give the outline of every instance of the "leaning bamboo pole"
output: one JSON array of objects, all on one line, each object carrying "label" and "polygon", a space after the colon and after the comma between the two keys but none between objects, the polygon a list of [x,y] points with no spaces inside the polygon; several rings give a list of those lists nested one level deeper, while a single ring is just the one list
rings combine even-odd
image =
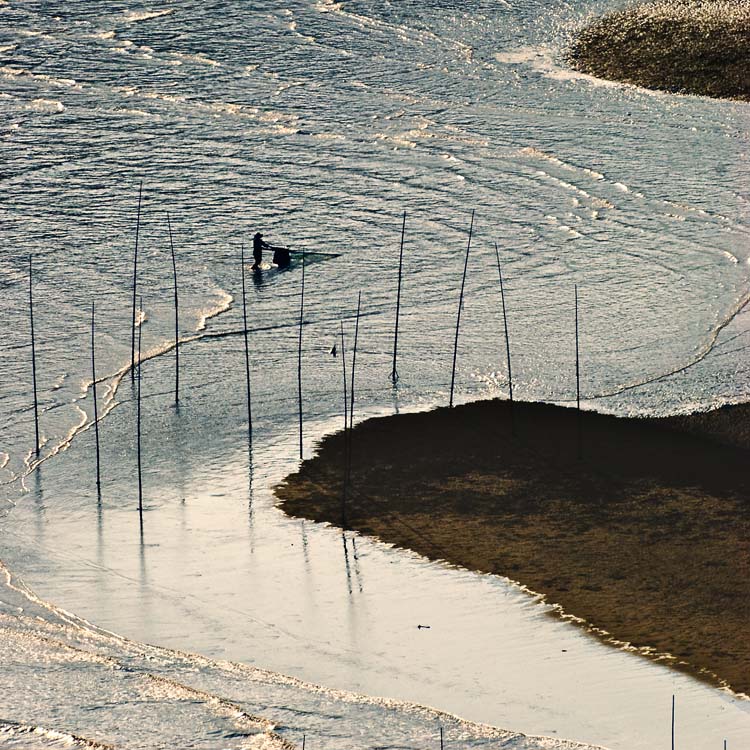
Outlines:
[{"label": "leaning bamboo pole", "polygon": [[343,324],[343,321],[340,321],[341,358],[342,364],[343,386],[344,419],[344,427],[345,435],[348,430],[348,409],[349,405],[347,393],[347,376],[346,363],[345,340]]},{"label": "leaning bamboo pole", "polygon": [[179,333],[179,311],[178,288],[176,265],[176,261],[169,213],[167,213],[167,218],[170,244],[173,274],[174,305],[175,351],[175,405],[179,405],[179,376],[180,372],[179,355],[179,348],[180,344]]},{"label": "leaning bamboo pole", "polygon": [[97,382],[95,352],[95,304],[92,299],[91,308],[91,357],[92,379],[92,390],[94,419],[93,420],[95,436],[96,462],[96,476],[97,496],[101,501],[101,483],[100,460],[100,444],[98,418],[97,391]]},{"label": "leaning bamboo pole", "polygon": [[397,293],[396,314],[395,323],[392,370],[390,378],[395,387],[399,377],[397,371],[397,356],[400,308],[401,298],[402,276],[403,255],[405,230],[406,212],[404,212],[403,217],[399,258],[398,280]]},{"label": "leaning bamboo pole", "polygon": [[361,305],[361,290],[358,294],[358,299],[355,323],[355,329],[353,347],[350,395],[349,424],[350,430],[353,426],[353,421],[355,398],[355,376],[356,360],[358,341],[358,335],[360,319]]},{"label": "leaning bamboo pole", "polygon": [[302,260],[302,273],[301,286],[298,345],[298,401],[299,423],[299,448],[300,460],[303,460],[303,408],[302,385],[302,338],[303,332],[304,310],[305,276],[306,256],[303,249]]},{"label": "leaning bamboo pole", "polygon": [[32,359],[32,374],[34,405],[35,431],[35,454],[38,460],[40,453],[40,441],[39,426],[38,403],[37,377],[35,335],[33,311],[33,293],[32,270],[32,256],[29,254],[29,305]]},{"label": "leaning bamboo pole", "polygon": [[342,366],[343,388],[344,436],[344,467],[342,493],[342,528],[346,530],[346,518],[348,471],[349,470],[348,449],[348,426],[347,415],[348,409],[347,384],[345,340],[343,321],[340,321],[341,356]]},{"label": "leaning bamboo pole", "polygon": [[513,401],[513,387],[509,338],[505,298],[504,293],[504,286],[497,245],[495,242],[495,246],[499,276],[504,329],[506,349],[506,356],[508,373],[509,399],[512,404]]},{"label": "leaning bamboo pole", "polygon": [[508,326],[504,290],[504,286],[498,248],[497,243],[495,243],[495,247],[500,286],[505,340],[506,355],[508,375],[509,397],[512,434],[515,434],[515,425],[513,403],[514,405],[513,390],[513,386]]},{"label": "leaning bamboo pole", "polygon": [[580,413],[581,409],[581,369],[580,350],[578,344],[578,284],[575,285],[576,309],[576,408]]},{"label": "leaning bamboo pole", "polygon": [[462,279],[456,326],[453,357],[449,406],[453,408],[453,402],[456,366],[461,312],[463,304],[464,293],[468,262],[469,255],[473,230],[474,216],[474,210],[472,210],[470,228]]},{"label": "leaning bamboo pole", "polygon": [[580,403],[581,399],[580,392],[580,360],[579,337],[579,308],[578,289],[577,284],[574,286],[575,296],[575,348],[576,386],[576,402],[577,424],[577,445],[578,457],[580,460],[583,456],[582,428],[581,419],[581,410]]},{"label": "leaning bamboo pole", "polygon": [[359,291],[358,298],[352,359],[350,396],[349,419],[349,427],[347,447],[347,459],[346,482],[350,481],[351,477],[353,424],[355,399],[355,376],[356,362],[358,343],[358,336],[361,307],[361,291]]},{"label": "leaning bamboo pole", "polygon": [[242,294],[243,316],[243,326],[245,361],[246,383],[247,410],[248,420],[248,441],[251,446],[252,442],[252,420],[251,397],[250,362],[248,336],[245,268],[244,243],[241,244],[241,280]]},{"label": "leaning bamboo pole", "polygon": [[133,268],[132,299],[131,347],[131,380],[135,378],[135,374],[136,314],[137,290],[137,272],[138,250],[140,223],[142,192],[143,183],[141,182],[139,188],[135,245]]},{"label": "leaning bamboo pole", "polygon": [[[137,414],[136,418],[137,428],[137,457],[138,479],[138,506],[139,514],[142,524],[143,508],[142,469],[141,427],[141,387],[142,375],[141,371],[142,367],[141,360],[141,335],[143,320],[138,327],[138,344],[137,351],[138,355],[137,366]],[[140,301],[140,310],[143,310],[142,298]]]}]

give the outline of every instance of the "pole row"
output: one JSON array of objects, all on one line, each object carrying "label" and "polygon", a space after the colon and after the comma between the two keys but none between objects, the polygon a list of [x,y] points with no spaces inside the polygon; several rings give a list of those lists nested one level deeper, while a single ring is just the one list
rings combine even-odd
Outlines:
[{"label": "pole row", "polygon": [[[142,364],[141,359],[142,320],[137,325],[137,301],[138,257],[143,185],[142,181],[139,186],[135,247],[133,261],[133,298],[131,344],[131,377],[137,380],[137,416],[138,508],[142,518],[143,506],[141,433]],[[346,353],[343,321],[340,322],[344,409],[344,486],[342,515],[345,519],[346,487],[351,477],[352,450],[351,433],[354,423],[356,365],[362,297],[361,290],[358,294],[353,345],[350,389],[347,393]],[[299,443],[299,456],[303,460],[303,400],[302,377],[303,338],[305,308],[306,256],[303,250],[302,258],[297,357]],[[243,242],[240,256],[247,409],[248,446],[252,448],[252,410],[250,361],[245,260]],[[173,276],[175,359],[175,406],[179,408],[180,397],[179,324],[179,301],[176,257],[170,215],[166,212]],[[453,408],[454,400],[458,346],[468,264],[474,229],[475,210],[472,210],[462,277],[454,340],[449,406]],[[91,358],[94,417],[93,421],[96,445],[96,478],[97,496],[101,501],[101,472],[95,341],[95,302],[91,303]],[[33,312],[33,284],[32,257],[29,255],[29,313],[30,317],[35,426],[35,455],[39,459],[40,445],[35,330]],[[514,402],[511,352],[504,285],[498,247],[495,242],[495,250],[500,287],[508,378],[511,424],[514,435],[513,406]],[[399,266],[391,379],[395,387],[398,380],[397,363],[406,217],[404,211],[402,222],[399,255]],[[580,379],[579,306],[577,283],[574,288],[575,298],[575,350],[576,406],[579,416],[581,396]],[[140,313],[143,314],[142,296],[140,302]],[[136,355],[136,327],[137,331],[137,360]]]}]

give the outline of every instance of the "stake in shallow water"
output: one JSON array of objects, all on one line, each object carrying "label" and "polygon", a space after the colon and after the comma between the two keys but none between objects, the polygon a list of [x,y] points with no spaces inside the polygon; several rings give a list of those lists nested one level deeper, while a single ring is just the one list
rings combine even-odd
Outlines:
[{"label": "stake in shallow water", "polygon": [[398,380],[397,365],[396,367],[397,359],[398,333],[399,323],[402,276],[402,269],[406,212],[403,213],[403,218],[400,247],[398,276],[397,297],[396,313],[394,337],[393,360],[391,378],[394,387]]},{"label": "stake in shallow water", "polygon": [[340,321],[341,353],[343,384],[344,425],[344,475],[342,495],[342,529],[346,528],[347,483],[349,462],[348,459],[348,423],[347,419],[348,411],[347,384],[345,338],[344,334],[343,321]]},{"label": "stake in shallow water", "polygon": [[355,323],[355,328],[353,348],[353,354],[351,376],[350,398],[349,421],[349,428],[353,428],[353,418],[355,398],[355,375],[356,359],[358,340],[358,335],[361,307],[361,291],[359,291]]},{"label": "stake in shallow water", "polygon": [[358,343],[358,335],[361,306],[361,290],[358,295],[358,300],[355,327],[351,376],[350,398],[349,419],[349,427],[347,453],[347,473],[346,471],[347,482],[351,479],[352,448],[352,436],[355,396],[355,377],[356,359]]},{"label": "stake in shallow water", "polygon": [[100,448],[98,418],[97,393],[97,383],[95,353],[95,304],[92,299],[91,310],[91,356],[92,378],[92,388],[94,419],[95,442],[96,452],[96,477],[97,495],[100,502],[101,500],[100,458]]},{"label": "stake in shallow water", "polygon": [[453,359],[451,382],[449,406],[453,408],[453,402],[457,354],[461,313],[463,302],[466,276],[473,229],[474,217],[475,212],[472,210],[469,234],[462,279],[455,335]]},{"label": "stake in shallow water", "polygon": [[32,270],[32,256],[29,254],[29,304],[32,360],[32,375],[34,403],[35,431],[35,455],[38,460],[40,453],[39,421],[38,410],[38,400],[36,370],[35,341],[35,336],[33,312]]},{"label": "stake in shallow water", "polygon": [[298,349],[298,395],[299,417],[299,448],[300,460],[303,460],[303,411],[302,388],[302,339],[304,311],[305,273],[306,259],[305,252],[303,249],[302,260],[301,294],[300,301],[299,332]]},{"label": "stake in shallow water", "polygon": [[675,750],[675,696],[673,693],[672,698],[671,723],[671,750]]},{"label": "stake in shallow water", "polygon": [[241,244],[241,277],[242,293],[243,315],[243,327],[245,358],[246,380],[247,409],[248,419],[248,439],[250,446],[252,443],[252,427],[251,404],[250,358],[249,353],[247,315],[245,269],[244,243]]},{"label": "stake in shallow water", "polygon": [[349,403],[347,393],[347,374],[346,367],[345,344],[345,338],[344,334],[343,321],[340,321],[341,354],[342,364],[344,404],[344,429],[346,434],[348,430],[348,425]]},{"label": "stake in shallow water", "polygon": [[139,188],[135,245],[133,271],[132,298],[132,314],[131,337],[131,381],[135,376],[135,355],[136,321],[137,282],[137,266],[140,220],[143,182],[141,181]]},{"label": "stake in shallow water", "polygon": [[581,420],[580,399],[580,363],[579,340],[578,296],[577,283],[574,288],[575,292],[575,346],[576,368],[576,394],[577,416],[577,441],[578,457],[581,458],[583,453],[582,440]]},{"label": "stake in shallow water", "polygon": [[578,346],[578,284],[575,285],[576,305],[576,408],[580,413],[581,409],[581,376],[580,353]]},{"label": "stake in shallow water", "polygon": [[167,213],[167,217],[171,254],[173,273],[174,303],[175,345],[175,405],[179,405],[179,347],[180,343],[179,338],[179,314],[178,291],[175,253],[169,213]]},{"label": "stake in shallow water", "polygon": [[503,280],[497,243],[495,243],[495,247],[498,270],[499,274],[502,308],[505,339],[508,376],[509,396],[511,415],[511,430],[513,435],[515,435],[515,426],[513,406],[513,387],[509,339]]},{"label": "stake in shallow water", "polygon": [[[137,369],[137,454],[138,476],[138,507],[140,520],[142,527],[143,515],[142,469],[141,434],[141,382],[142,378],[141,351],[141,335],[143,320],[138,326],[138,346],[137,350],[138,354]],[[141,298],[140,303],[140,311],[143,312],[143,304]]]}]

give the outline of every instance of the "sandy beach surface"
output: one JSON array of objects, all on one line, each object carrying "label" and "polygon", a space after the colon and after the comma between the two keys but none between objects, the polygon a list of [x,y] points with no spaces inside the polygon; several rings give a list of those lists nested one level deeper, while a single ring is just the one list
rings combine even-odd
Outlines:
[{"label": "sandy beach surface", "polygon": [[584,28],[577,37],[570,50],[570,59],[574,67],[597,77],[629,83],[653,89],[731,99],[750,100],[750,78],[746,61],[750,56],[750,2],[743,0],[662,0],[658,2],[636,4],[606,14]]},{"label": "sandy beach surface", "polygon": [[343,502],[346,444],[343,432],[324,438],[316,455],[275,489],[286,513],[348,527],[434,558],[475,570],[506,576],[540,593],[605,639],[627,642],[657,658],[739,692],[750,693],[750,507],[747,468],[750,449],[750,407],[728,407],[709,413],[661,419],[621,418],[543,404],[516,403],[512,413],[508,402],[493,400],[427,412],[370,419],[351,430],[351,480]]}]

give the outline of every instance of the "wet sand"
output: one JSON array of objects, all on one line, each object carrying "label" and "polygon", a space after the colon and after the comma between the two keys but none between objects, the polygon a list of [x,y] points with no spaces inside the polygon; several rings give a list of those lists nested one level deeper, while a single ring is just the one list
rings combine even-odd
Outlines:
[{"label": "wet sand", "polygon": [[664,0],[660,2],[638,4],[610,13],[595,21],[581,31],[571,48],[570,59],[573,67],[598,77],[637,85],[652,89],[750,101],[750,75],[747,62],[750,57],[750,0]]},{"label": "wet sand", "polygon": [[[587,413],[550,405],[525,403],[515,405],[513,435],[509,403],[496,400],[428,412],[369,419],[352,431],[351,486],[347,494],[344,525],[427,556],[471,569],[506,576],[542,594],[569,614],[581,618],[603,638],[628,642],[708,680],[750,694],[750,479],[750,406],[730,407],[705,414],[663,419],[630,419]],[[345,442],[342,432],[322,439],[317,455],[275,489],[284,510],[291,515],[342,525]]]}]

